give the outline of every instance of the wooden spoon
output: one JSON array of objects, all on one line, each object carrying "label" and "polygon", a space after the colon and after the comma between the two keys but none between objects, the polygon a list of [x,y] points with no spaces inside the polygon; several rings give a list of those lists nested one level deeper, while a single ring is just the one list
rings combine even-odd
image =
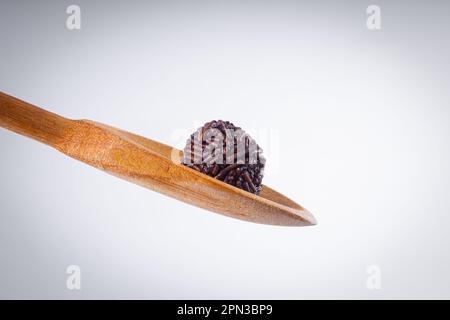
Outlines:
[{"label": "wooden spoon", "polygon": [[258,223],[291,226],[307,226],[316,224],[313,215],[290,199],[264,185],[259,195],[255,195],[198,172],[181,164],[182,151],[146,138],[102,124],[86,120],[70,120],[0,92],[0,126],[48,145],[71,157],[124,179],[193,205],[232,217]]}]

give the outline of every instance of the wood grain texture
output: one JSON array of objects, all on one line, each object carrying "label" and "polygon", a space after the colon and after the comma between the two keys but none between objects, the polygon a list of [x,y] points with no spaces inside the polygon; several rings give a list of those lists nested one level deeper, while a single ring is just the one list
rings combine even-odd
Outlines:
[{"label": "wood grain texture", "polygon": [[235,218],[258,223],[289,226],[307,226],[317,224],[313,215],[293,201],[267,186],[263,186],[260,195],[255,195],[198,172],[179,163],[183,153],[177,149],[131,133],[89,120],[70,120],[49,112],[0,92],[0,126],[49,145],[69,156],[121,178],[201,208]]}]

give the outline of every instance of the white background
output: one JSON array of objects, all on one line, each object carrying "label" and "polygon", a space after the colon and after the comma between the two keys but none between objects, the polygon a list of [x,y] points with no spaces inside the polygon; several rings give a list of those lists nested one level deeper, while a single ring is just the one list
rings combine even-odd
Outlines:
[{"label": "white background", "polygon": [[[69,158],[48,147],[1,129],[0,134],[0,298],[359,298],[450,298],[450,238],[448,234],[450,223],[450,127],[449,3],[444,1],[339,1],[184,1],[144,2],[78,1],[82,11],[82,30],[70,31],[65,26],[69,1],[0,1],[0,90],[69,118],[84,118],[106,123],[181,148],[185,141],[179,136],[194,130],[196,125],[214,119],[226,119],[250,131],[266,130],[279,133],[278,143],[258,141],[267,152],[267,172],[264,182],[308,208],[317,217],[318,226],[302,228],[275,227],[242,222],[193,207],[118,179]],[[372,3],[381,6],[382,30],[374,31],[366,29],[366,7]],[[67,265],[79,265],[82,273],[82,290],[66,289]],[[381,290],[368,290],[366,269],[373,264],[381,269]]]}]

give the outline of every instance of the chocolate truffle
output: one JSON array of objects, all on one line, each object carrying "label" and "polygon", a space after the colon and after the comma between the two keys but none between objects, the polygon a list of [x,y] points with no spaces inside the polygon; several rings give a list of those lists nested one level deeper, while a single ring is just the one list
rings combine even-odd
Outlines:
[{"label": "chocolate truffle", "polygon": [[251,137],[240,128],[228,121],[214,120],[205,124],[192,134],[188,140],[184,149],[182,164],[229,184],[252,193],[257,194],[261,191],[261,185],[264,171],[265,159],[262,154],[262,150]]}]

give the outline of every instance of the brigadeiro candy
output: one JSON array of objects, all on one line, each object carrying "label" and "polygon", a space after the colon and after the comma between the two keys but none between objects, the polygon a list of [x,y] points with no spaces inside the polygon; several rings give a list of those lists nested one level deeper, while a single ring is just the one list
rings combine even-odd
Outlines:
[{"label": "brigadeiro candy", "polygon": [[182,164],[229,184],[252,193],[257,194],[261,191],[261,185],[264,171],[265,159],[262,154],[262,150],[251,137],[240,128],[235,126],[230,121],[214,120],[205,124],[192,134],[188,140],[184,149]]}]

